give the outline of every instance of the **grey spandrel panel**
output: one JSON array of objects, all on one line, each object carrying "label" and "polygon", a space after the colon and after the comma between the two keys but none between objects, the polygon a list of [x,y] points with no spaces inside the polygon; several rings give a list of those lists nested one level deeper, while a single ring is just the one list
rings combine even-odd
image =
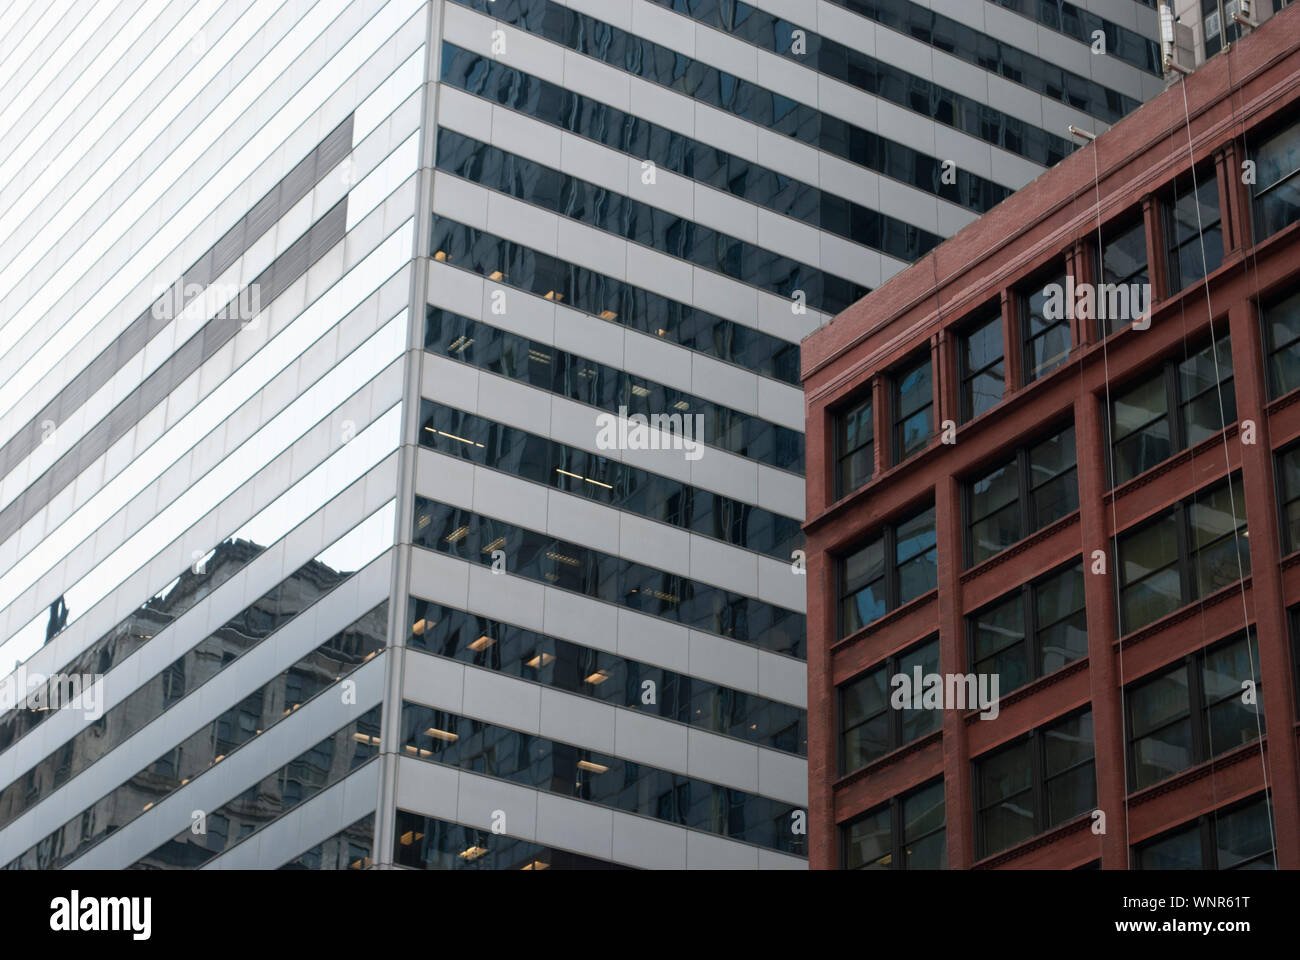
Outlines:
[{"label": "grey spandrel panel", "polygon": [[305,272],[308,266],[310,247],[310,230],[294,242],[275,262],[269,290],[263,289],[262,296],[267,303],[275,300],[293,282]]},{"label": "grey spandrel panel", "polygon": [[170,364],[165,363],[147,377],[138,389],[140,400],[145,410],[149,410],[165,399],[170,391],[171,385],[168,377]]},{"label": "grey spandrel panel", "polygon": [[49,486],[40,493],[44,496],[46,503],[75,480],[77,473],[75,461],[70,459],[56,464],[54,469],[47,473]]},{"label": "grey spandrel panel", "polygon": [[329,210],[312,228],[311,233],[309,260],[314,263],[346,235],[346,197]]},{"label": "grey spandrel panel", "polygon": [[213,277],[212,270],[212,252],[210,247],[193,266],[189,268],[182,276],[182,286],[190,284],[208,284]]},{"label": "grey spandrel panel", "polygon": [[[94,382],[97,388],[107,382],[118,368],[146,346],[150,338],[149,319],[153,313],[151,309],[146,316],[139,317],[131,323],[115,343],[116,350],[105,349],[74,383],[85,380],[87,388]],[[78,407],[72,406],[66,408],[69,414]],[[65,395],[70,392],[71,386],[63,391]],[[66,399],[61,395],[60,400]]]},{"label": "grey spandrel panel", "polygon": [[325,138],[317,149],[317,178],[322,177],[342,160],[352,149],[353,116],[351,114]]},{"label": "grey spandrel panel", "polygon": [[173,376],[177,385],[185,380],[201,363],[204,358],[203,349],[203,342],[194,335],[169,358],[178,373],[183,372],[183,376],[179,375]]},{"label": "grey spandrel panel", "polygon": [[278,183],[274,188],[261,198],[248,213],[245,218],[247,235],[252,238],[260,237],[275,223],[279,216],[280,208],[280,187]]},{"label": "grey spandrel panel", "polygon": [[245,218],[242,219],[216,243],[212,249],[212,272],[215,278],[222,276],[229,267],[234,264],[248,247],[245,236]]},{"label": "grey spandrel panel", "polygon": [[315,150],[302,160],[281,180],[280,206],[279,208],[281,217],[300,199],[307,194],[316,181],[315,172],[316,163]]}]

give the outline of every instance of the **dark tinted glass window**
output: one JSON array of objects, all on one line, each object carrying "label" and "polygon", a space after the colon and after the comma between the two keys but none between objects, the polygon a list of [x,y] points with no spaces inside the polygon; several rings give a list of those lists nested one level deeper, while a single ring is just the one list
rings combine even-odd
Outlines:
[{"label": "dark tinted glass window", "polygon": [[1024,369],[1024,379],[1027,383],[1042,377],[1066,363],[1073,343],[1065,300],[1065,275],[1054,276],[1041,286],[1025,291],[1020,298]]},{"label": "dark tinted glass window", "polygon": [[1075,438],[1073,426],[1017,451],[1014,457],[973,480],[967,486],[969,534],[968,539],[968,557],[970,564],[978,564],[1034,532],[1075,511],[1078,506]]},{"label": "dark tinted glass window", "polygon": [[869,400],[849,409],[836,417],[836,435],[838,466],[836,496],[844,496],[866,483],[872,476],[874,469],[874,424],[872,404]]},{"label": "dark tinted glass window", "polygon": [[1103,243],[1101,258],[1101,272],[1103,284],[1112,285],[1124,294],[1115,293],[1121,309],[1110,309],[1112,304],[1107,289],[1099,291],[1097,310],[1102,336],[1112,333],[1149,311],[1151,303],[1145,224],[1141,219],[1137,222],[1119,230]]},{"label": "dark tinted glass window", "polygon": [[891,703],[891,678],[901,675],[911,677],[915,668],[920,667],[923,675],[939,672],[939,645],[936,637],[890,658],[839,689],[840,731],[840,774],[847,774],[869,764],[895,749],[919,738],[941,726],[941,712],[933,709],[913,709],[910,704],[898,710]]},{"label": "dark tinted glass window", "polygon": [[929,356],[919,362],[896,373],[893,378],[894,445],[893,450],[895,464],[900,462],[924,447],[933,433],[933,386]]},{"label": "dark tinted glass window", "polygon": [[1272,838],[1273,831],[1267,797],[1261,796],[1244,804],[1222,811],[1216,811],[1136,848],[1136,865],[1143,870],[1273,870],[1276,866]]},{"label": "dark tinted glass window", "polygon": [[1230,338],[1226,333],[1217,338],[1215,350],[1208,344],[1186,357],[1174,357],[1138,382],[1112,392],[1110,423],[1114,480],[1117,486],[1166,460],[1173,454],[1212,436],[1237,419]]},{"label": "dark tinted glass window", "polygon": [[1129,761],[1133,789],[1142,789],[1218,755],[1259,738],[1264,723],[1258,646],[1252,632],[1195,653],[1153,676],[1135,682],[1126,689],[1125,699],[1129,713]]},{"label": "dark tinted glass window", "polygon": [[943,783],[939,781],[892,799],[886,804],[864,815],[842,828],[843,845],[842,862],[844,869],[941,869],[946,867],[946,829]]},{"label": "dark tinted glass window", "polygon": [[935,510],[930,508],[904,521],[887,527],[868,543],[842,558],[839,563],[841,636],[846,636],[890,611],[934,589],[937,584]]},{"label": "dark tinted glass window", "polygon": [[1290,553],[1300,549],[1300,446],[1293,446],[1277,455],[1277,465],[1276,469],[1279,493],[1279,505],[1282,523],[1282,549],[1284,553]]},{"label": "dark tinted glass window", "polygon": [[1005,387],[1004,345],[1001,316],[996,314],[974,327],[960,338],[959,355],[961,383],[961,397],[963,420],[969,420],[992,408],[1001,400]]},{"label": "dark tinted glass window", "polygon": [[1083,566],[1081,561],[1028,584],[969,617],[970,663],[975,674],[998,674],[1000,693],[1004,694],[1087,654],[1087,645]]},{"label": "dark tinted glass window", "polygon": [[1261,321],[1269,354],[1269,377],[1270,395],[1274,398],[1280,397],[1300,386],[1300,292],[1264,308]]},{"label": "dark tinted glass window", "polygon": [[1130,632],[1154,621],[1184,605],[1237,582],[1251,570],[1244,500],[1240,479],[1236,477],[1196,494],[1134,529],[1122,533],[1118,539],[1122,631]]},{"label": "dark tinted glass window", "polygon": [[1252,188],[1254,201],[1256,241],[1263,240],[1300,219],[1300,124],[1296,124],[1265,141],[1254,152],[1256,180]]},{"label": "dark tinted glass window", "polygon": [[1222,263],[1223,247],[1218,187],[1215,175],[1211,169],[1197,173],[1195,187],[1190,180],[1178,190],[1165,208],[1165,230],[1170,292],[1177,292],[1214,271]]},{"label": "dark tinted glass window", "polygon": [[977,758],[973,761],[976,799],[976,833],[977,857],[990,856],[1091,810],[1096,801],[1092,715],[1088,710],[1036,729],[1014,743]]}]

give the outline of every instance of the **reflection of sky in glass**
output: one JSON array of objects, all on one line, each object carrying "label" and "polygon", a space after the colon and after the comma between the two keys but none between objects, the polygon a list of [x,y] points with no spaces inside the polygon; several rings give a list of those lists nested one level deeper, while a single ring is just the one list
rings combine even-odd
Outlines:
[{"label": "reflection of sky in glass", "polygon": [[[169,531],[188,528],[319,421],[319,410],[330,409],[333,398],[351,395],[399,356],[406,343],[407,314],[405,309],[346,358],[337,364],[299,397],[120,546],[65,594],[71,620],[90,608],[155,555],[158,543],[170,541]],[[370,432],[364,447],[353,449],[360,436],[305,479],[302,493],[290,498],[282,497],[282,509],[291,509],[315,490],[327,488],[366,459],[381,460],[381,431]],[[48,613],[44,609],[0,648],[0,667],[30,657],[44,643]],[[266,528],[277,524],[269,507],[237,534],[256,543],[269,544]],[[183,444],[186,419],[158,443]],[[69,531],[66,540],[83,533],[68,526],[97,501],[98,494],[60,529]],[[371,291],[383,280],[373,273],[361,278]],[[0,592],[8,589],[4,584],[28,558],[0,578]],[[396,424],[397,412],[389,411],[387,426]],[[339,303],[325,313],[338,318]],[[117,480],[141,464],[139,458]],[[382,260],[379,270],[392,265]],[[315,303],[328,299],[328,293]]]},{"label": "reflection of sky in glass", "polygon": [[[298,127],[420,6],[419,0],[391,0],[262,127],[257,137],[245,144],[174,217],[162,225],[126,267],[112,275],[74,315],[62,320],[47,339],[0,389],[0,413],[7,412],[77,344],[86,340],[115,304],[125,300],[172,247],[176,237],[194,234],[222,200],[228,197]],[[192,130],[163,155],[144,182],[123,202],[107,225],[88,236],[77,252],[4,324],[2,342],[16,343],[47,315],[58,314],[54,304],[88,263],[94,263],[121,241],[130,224],[136,224],[167,186],[181,181],[203,154],[217,142],[229,117],[243,113],[285,64],[293,61],[306,50],[321,28],[346,7],[344,0],[323,0],[310,17],[295,25],[227,95],[221,108],[198,120]],[[0,272],[0,297],[13,288],[111,185],[143,145],[155,141],[174,115],[172,110],[158,110],[140,124],[117,152],[104,157],[85,181]],[[206,85],[265,22],[271,6],[250,7],[236,27],[215,40],[210,48],[187,60],[186,74],[171,96],[185,102]],[[113,100],[127,105],[157,77],[148,68],[132,73],[121,90],[134,90],[126,99],[116,95]],[[82,134],[85,143],[95,143],[98,133],[121,118],[111,110],[100,110]],[[190,28],[176,36],[194,36],[202,22],[201,13]],[[24,193],[37,201],[49,192],[32,189]],[[393,92],[381,88],[372,99],[382,101]],[[75,163],[76,152],[60,151]],[[157,70],[167,61],[152,60]]]},{"label": "reflection of sky in glass", "polygon": [[[0,577],[0,608],[7,607],[100,525],[114,515],[230,417],[323,336],[370,293],[409,255],[410,233],[404,229],[395,234],[316,301],[128,465]],[[302,425],[317,422],[316,411],[334,408],[327,398],[348,395],[380,371],[404,347],[404,337],[393,350],[387,344],[405,330],[405,312],[317,381],[240,448],[192,486],[168,510],[216,486],[231,492],[230,474],[248,476],[302,433]],[[46,519],[38,515],[24,529],[33,530]],[[156,534],[142,538],[145,546],[159,542]]]}]

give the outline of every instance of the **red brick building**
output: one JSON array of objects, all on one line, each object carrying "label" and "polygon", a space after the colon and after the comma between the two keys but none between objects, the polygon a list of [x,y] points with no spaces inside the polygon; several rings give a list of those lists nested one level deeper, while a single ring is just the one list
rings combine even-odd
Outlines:
[{"label": "red brick building", "polygon": [[[1300,867],[1295,610],[1300,610],[1300,114],[1300,11],[1292,7],[1167,91],[837,317],[802,345],[807,424],[810,860],[814,867],[1210,869]],[[997,708],[982,711],[978,684],[997,679]],[[947,698],[911,698],[914,678]]]}]

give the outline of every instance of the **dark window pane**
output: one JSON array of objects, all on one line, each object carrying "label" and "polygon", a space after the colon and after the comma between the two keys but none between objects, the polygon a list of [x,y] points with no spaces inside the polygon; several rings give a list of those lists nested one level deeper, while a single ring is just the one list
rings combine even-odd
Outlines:
[{"label": "dark window pane", "polygon": [[[909,743],[940,727],[942,723],[942,714],[940,710],[930,709],[914,710],[905,706],[902,717],[902,737],[900,745]],[[911,676],[915,667],[920,666],[923,675],[939,673],[939,645],[937,640],[915,649],[899,658],[897,669],[899,674]]]},{"label": "dark window pane", "polygon": [[1004,345],[1000,315],[995,315],[980,326],[973,329],[960,340],[963,401],[966,418],[973,418],[991,408],[1002,398],[1005,384],[1003,360]]},{"label": "dark window pane", "polygon": [[1269,364],[1271,397],[1279,397],[1300,386],[1300,292],[1265,309],[1263,319],[1270,350]]},{"label": "dark window pane", "polygon": [[1190,182],[1174,198],[1168,209],[1167,224],[1170,258],[1170,285],[1172,290],[1180,290],[1217,269],[1222,262],[1223,248],[1220,227],[1219,199],[1217,181],[1212,171],[1198,173],[1195,190]]},{"label": "dark window pane", "polygon": [[1192,870],[1201,869],[1203,865],[1203,858],[1199,828],[1194,827],[1176,833],[1143,847],[1139,852],[1139,863],[1143,870]]},{"label": "dark window pane", "polygon": [[876,813],[871,814],[849,825],[846,829],[846,844],[845,867],[849,869],[885,869],[891,866],[892,833],[890,811],[887,807]]},{"label": "dark window pane", "polygon": [[1265,142],[1255,152],[1256,168],[1256,182],[1252,189],[1255,200],[1257,243],[1300,219],[1300,125],[1295,125]]},{"label": "dark window pane", "polygon": [[838,419],[837,439],[840,461],[838,495],[844,496],[861,486],[871,477],[874,467],[874,425],[872,405],[868,402],[851,409]]},{"label": "dark window pane", "polygon": [[925,446],[933,432],[933,390],[930,361],[926,359],[915,366],[898,374],[894,381],[894,402],[895,440],[894,461],[898,462]]},{"label": "dark window pane", "polygon": [[1273,865],[1272,842],[1268,805],[1263,799],[1254,803],[1219,816],[1215,823],[1217,864],[1220,869],[1237,869],[1245,865],[1247,861],[1255,861],[1250,865],[1255,868],[1271,869]]}]

